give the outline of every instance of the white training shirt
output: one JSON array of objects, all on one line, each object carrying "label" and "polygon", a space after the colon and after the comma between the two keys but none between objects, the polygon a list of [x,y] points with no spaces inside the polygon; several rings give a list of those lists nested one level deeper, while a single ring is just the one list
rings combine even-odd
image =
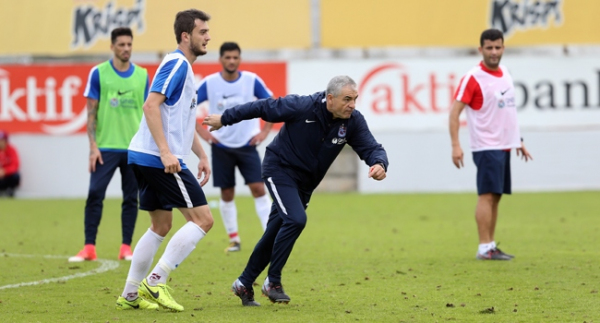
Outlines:
[{"label": "white training shirt", "polygon": [[[268,98],[272,96],[272,92],[268,89],[261,78],[253,73],[245,71],[240,71],[240,77],[236,80],[231,82],[224,80],[220,72],[209,75],[202,81],[198,89],[198,104],[208,99],[209,105],[209,114],[222,114],[226,109],[258,99]],[[239,148],[247,145],[252,138],[260,132],[260,119],[255,119],[242,121],[236,124],[221,128],[211,133],[223,146],[231,148]]]},{"label": "white training shirt", "polygon": [[[165,95],[166,99],[160,106],[163,130],[171,153],[179,159],[183,159],[190,153],[195,133],[197,103],[194,76],[191,66],[181,51],[176,50],[165,57],[158,68],[151,86],[150,92],[156,92]],[[160,157],[160,152],[151,134],[144,115],[141,121],[140,128],[130,143],[129,150]],[[153,165],[149,163],[139,163],[136,157],[136,164]]]},{"label": "white training shirt", "polygon": [[505,66],[500,65],[498,71],[492,71],[488,69],[482,63],[469,71],[462,79],[455,95],[455,99],[470,106],[466,111],[471,147],[471,151],[496,150],[521,148],[520,133],[518,125],[515,98],[515,91],[512,79]]}]

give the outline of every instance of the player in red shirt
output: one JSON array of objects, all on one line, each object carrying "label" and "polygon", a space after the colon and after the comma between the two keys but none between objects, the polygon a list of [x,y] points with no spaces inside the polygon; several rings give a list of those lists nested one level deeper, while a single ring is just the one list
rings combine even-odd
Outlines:
[{"label": "player in red shirt", "polygon": [[10,197],[14,197],[16,188],[20,185],[19,163],[19,157],[15,148],[8,143],[8,133],[4,131],[0,130],[0,195],[5,194]]},{"label": "player in red shirt", "polygon": [[475,213],[479,237],[479,245],[476,257],[482,260],[509,260],[514,257],[498,249],[494,237],[499,205],[502,194],[511,194],[510,150],[515,148],[517,155],[527,161],[532,158],[521,140],[517,119],[514,84],[509,72],[500,62],[504,48],[502,31],[494,29],[488,29],[481,34],[479,51],[483,57],[483,61],[467,73],[459,85],[450,114],[449,126],[452,144],[452,161],[457,168],[464,166],[463,160],[464,156],[458,136],[460,126],[459,117],[462,111],[466,111],[468,128],[470,135],[470,146],[477,169],[477,178],[478,200]]}]

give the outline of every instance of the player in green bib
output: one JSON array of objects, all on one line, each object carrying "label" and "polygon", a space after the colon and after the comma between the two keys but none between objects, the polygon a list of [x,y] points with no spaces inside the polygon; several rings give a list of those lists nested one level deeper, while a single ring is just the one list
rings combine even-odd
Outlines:
[{"label": "player in green bib", "polygon": [[142,106],[148,94],[149,82],[147,70],[130,62],[133,37],[131,29],[126,27],[118,27],[111,32],[111,49],[114,54],[113,58],[93,67],[90,72],[84,94],[87,99],[88,120],[87,131],[90,147],[89,161],[90,183],[85,209],[85,246],[76,256],[68,258],[70,262],[92,261],[97,259],[95,245],[98,228],[102,215],[103,203],[107,187],[117,168],[120,170],[123,196],[121,220],[122,224],[122,242],[118,258],[122,260],[132,260],[131,243],[137,217],[138,191],[135,176],[127,161],[127,149],[132,138],[137,131],[143,114]]}]

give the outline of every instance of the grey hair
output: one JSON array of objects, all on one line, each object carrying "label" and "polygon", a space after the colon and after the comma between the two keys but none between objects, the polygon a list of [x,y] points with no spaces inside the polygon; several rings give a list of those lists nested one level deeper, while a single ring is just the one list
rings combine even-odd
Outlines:
[{"label": "grey hair", "polygon": [[356,83],[353,79],[348,76],[344,75],[340,75],[332,78],[327,85],[326,94],[331,94],[335,97],[337,97],[340,93],[342,88],[349,85],[356,87]]}]

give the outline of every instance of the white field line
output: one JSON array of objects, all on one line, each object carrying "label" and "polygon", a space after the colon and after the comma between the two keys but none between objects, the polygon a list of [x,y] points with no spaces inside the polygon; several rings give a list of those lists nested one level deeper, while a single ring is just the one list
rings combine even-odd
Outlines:
[{"label": "white field line", "polygon": [[[75,278],[79,278],[102,273],[108,271],[113,270],[119,267],[119,262],[113,260],[100,259],[96,260],[101,264],[99,268],[91,270],[86,272],[55,278],[44,279],[38,281],[26,282],[8,285],[0,286],[0,290],[4,289],[15,288],[37,285],[55,282],[60,282],[68,280]],[[30,255],[22,254],[0,253],[0,257],[10,257],[33,258],[67,259],[69,256],[43,255]]]}]

